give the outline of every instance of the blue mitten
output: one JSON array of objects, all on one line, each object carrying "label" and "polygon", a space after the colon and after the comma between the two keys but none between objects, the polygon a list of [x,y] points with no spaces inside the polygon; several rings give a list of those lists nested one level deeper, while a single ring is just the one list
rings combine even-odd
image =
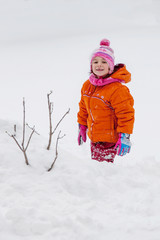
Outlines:
[{"label": "blue mitten", "polygon": [[131,145],[130,138],[130,134],[120,133],[119,136],[119,138],[115,146],[115,149],[117,149],[117,154],[120,156],[126,155],[125,154],[130,152]]}]

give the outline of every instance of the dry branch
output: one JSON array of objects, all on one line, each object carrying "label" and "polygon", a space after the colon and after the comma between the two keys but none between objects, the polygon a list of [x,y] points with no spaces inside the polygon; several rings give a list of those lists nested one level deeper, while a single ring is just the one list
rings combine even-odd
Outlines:
[{"label": "dry branch", "polygon": [[[29,125],[25,123],[25,100],[23,97],[23,130],[22,143],[20,144],[16,138],[16,136],[14,133],[13,135],[9,134],[6,130],[6,132],[9,136],[13,138],[17,145],[23,153],[24,155],[26,165],[30,165],[29,164],[28,158],[26,152],[28,148],[29,144],[34,133],[35,133],[39,134],[35,131],[35,127],[31,128],[32,127],[29,127]],[[25,148],[24,144],[25,146],[25,126],[27,125],[32,131],[29,137]]]},{"label": "dry branch", "polygon": [[25,134],[25,100],[23,97],[23,134],[22,145],[24,148]]},{"label": "dry branch", "polygon": [[52,118],[53,108],[53,104],[50,100],[50,96],[52,93],[52,92],[51,90],[49,94],[47,94],[48,103],[49,117],[49,139],[48,143],[47,150],[49,150],[51,145],[52,139],[52,137],[59,125],[68,113],[69,113],[70,109],[67,109],[69,110],[65,113],[57,124],[55,128],[54,129],[55,130],[51,130],[53,129],[52,125]]},{"label": "dry branch", "polygon": [[59,140],[63,138],[65,135],[64,135],[60,137],[61,131],[60,131],[57,138],[56,143],[55,156],[54,160],[51,166],[48,170],[49,171],[51,171],[54,166],[55,163],[58,157],[58,144]]},{"label": "dry branch", "polygon": [[52,139],[52,119],[53,107],[53,103],[50,102],[50,96],[52,93],[52,92],[51,90],[49,94],[47,94],[48,105],[49,115],[49,140],[47,148],[48,151],[50,148],[51,143]]},{"label": "dry branch", "polygon": [[16,138],[16,123],[14,126],[14,135]]},{"label": "dry branch", "polygon": [[65,117],[68,113],[69,115],[70,109],[70,107],[66,113],[65,113],[57,124],[52,133],[52,136],[61,122]]}]

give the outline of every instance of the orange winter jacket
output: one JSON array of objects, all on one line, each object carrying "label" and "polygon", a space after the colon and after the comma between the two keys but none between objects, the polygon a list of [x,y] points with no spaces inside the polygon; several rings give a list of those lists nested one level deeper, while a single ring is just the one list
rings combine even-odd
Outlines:
[{"label": "orange winter jacket", "polygon": [[95,86],[88,80],[84,83],[81,92],[81,99],[79,105],[78,119],[78,123],[82,125],[86,125],[88,128],[88,136],[92,142],[107,142],[116,143],[118,139],[118,134],[119,132],[131,134],[133,132],[134,116],[134,110],[133,106],[134,102],[133,98],[129,90],[126,86],[121,83],[121,81],[126,83],[131,80],[131,75],[126,69],[125,65],[119,64],[121,65],[116,66],[112,75],[108,78],[115,80],[110,83],[103,86]]}]

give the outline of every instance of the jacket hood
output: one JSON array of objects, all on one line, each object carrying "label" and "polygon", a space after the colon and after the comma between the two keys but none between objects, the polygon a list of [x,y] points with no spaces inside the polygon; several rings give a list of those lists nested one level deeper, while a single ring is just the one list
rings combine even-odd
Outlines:
[{"label": "jacket hood", "polygon": [[114,70],[112,74],[104,78],[103,77],[97,78],[93,73],[90,75],[89,80],[91,83],[92,84],[96,86],[103,86],[114,82],[127,83],[131,81],[131,74],[126,70],[126,66],[123,64],[117,64],[116,66],[115,64]]},{"label": "jacket hood", "polygon": [[116,79],[122,82],[127,83],[131,81],[131,73],[127,71],[126,66],[123,64],[118,64],[116,65],[115,65],[113,73],[110,75],[111,78]]}]

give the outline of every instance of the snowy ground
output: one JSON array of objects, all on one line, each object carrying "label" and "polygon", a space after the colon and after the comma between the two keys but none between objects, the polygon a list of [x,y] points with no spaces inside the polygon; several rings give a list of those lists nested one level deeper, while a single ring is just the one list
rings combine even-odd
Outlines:
[{"label": "snowy ground", "polygon": [[[158,77],[160,46],[159,48],[160,36],[159,1],[136,1],[130,3],[125,0],[119,2],[115,0],[111,3],[107,1],[78,1],[66,0],[56,1],[30,0],[22,1],[0,0],[0,20],[4,22],[0,27],[1,32],[0,45],[0,71],[1,83],[0,106],[0,184],[0,240],[53,240],[104,240],[108,239],[113,240],[160,240],[160,164],[159,141],[160,130],[159,125],[160,120],[159,105],[160,100],[159,91],[159,81]],[[128,69],[132,74],[132,81],[128,86],[135,99],[136,119],[134,133],[132,137],[132,152],[123,158],[117,157],[114,164],[99,163],[90,159],[89,141],[81,147],[77,146],[77,127],[76,118],[81,86],[88,76],[90,54],[98,45],[100,40],[104,37],[110,39],[116,58],[116,63],[121,62],[126,63]],[[55,143],[58,132],[54,135],[52,148],[50,152],[46,150],[49,129],[48,122],[47,93],[53,90],[51,97],[54,103],[53,126],[70,107],[70,114],[66,116],[59,128],[66,136],[60,140],[58,149],[59,155],[54,168],[51,172],[47,172],[55,156]],[[13,125],[17,124],[17,139],[22,142],[22,102],[24,96],[26,101],[26,120],[31,126],[35,125],[40,136],[34,134],[27,152],[31,166],[26,166],[22,154],[13,140],[5,132],[13,133]],[[98,20],[94,16],[100,9],[103,13]],[[110,12],[106,17],[105,12],[109,6]]]}]

